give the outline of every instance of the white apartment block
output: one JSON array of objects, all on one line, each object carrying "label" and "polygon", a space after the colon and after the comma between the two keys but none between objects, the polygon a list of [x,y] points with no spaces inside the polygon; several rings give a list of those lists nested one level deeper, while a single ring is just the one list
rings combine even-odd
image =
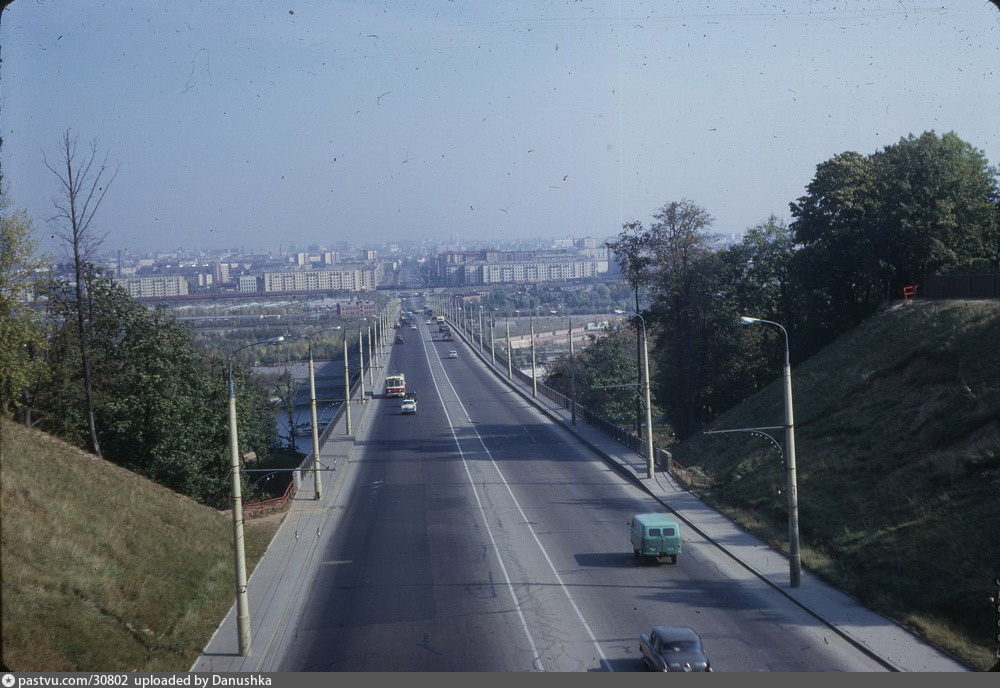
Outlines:
[{"label": "white apartment block", "polygon": [[338,269],[320,270],[300,270],[263,273],[263,292],[338,291],[360,292],[374,290],[381,279],[384,268],[380,263],[369,265],[345,265]]},{"label": "white apartment block", "polygon": [[238,293],[257,293],[260,289],[258,279],[258,277],[253,275],[243,275],[238,278]]},{"label": "white apartment block", "polygon": [[159,297],[188,295],[188,281],[186,277],[180,276],[145,276],[143,277],[129,277],[117,278],[113,281],[125,288],[132,297]]},{"label": "white apartment block", "polygon": [[530,283],[569,280],[595,277],[608,270],[608,261],[581,259],[569,259],[560,261],[527,261],[496,263],[481,263],[466,266],[466,284]]}]

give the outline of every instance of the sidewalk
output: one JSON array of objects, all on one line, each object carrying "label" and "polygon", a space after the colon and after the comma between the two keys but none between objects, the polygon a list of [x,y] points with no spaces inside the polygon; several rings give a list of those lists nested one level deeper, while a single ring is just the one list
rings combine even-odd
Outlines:
[{"label": "sidewalk", "polygon": [[578,438],[611,465],[645,490],[692,528],[761,579],[853,645],[892,671],[932,672],[969,671],[968,667],[891,620],[866,608],[852,598],[820,580],[803,568],[800,588],[789,588],[789,563],[785,556],[708,506],[664,472],[657,472],[651,480],[646,477],[646,459],[579,419],[577,425],[571,425],[570,412],[544,396],[532,397],[530,384],[507,378],[506,366],[492,364],[488,351],[482,353],[463,331],[453,326],[452,330],[479,359],[483,365],[539,410]]},{"label": "sidewalk", "polygon": [[[343,504],[342,495],[351,478],[350,466],[357,441],[364,440],[369,429],[373,404],[370,389],[367,402],[355,400],[351,408],[353,434],[346,434],[346,415],[342,416],[321,448],[319,458],[322,468],[322,498],[318,501],[314,499],[313,472],[296,473],[297,492],[282,523],[249,579],[247,585],[253,644],[249,656],[239,656],[235,602],[190,671],[207,672],[262,672],[277,671],[284,644],[292,639],[286,637],[290,620],[297,618],[304,603],[306,588],[314,576],[314,570],[320,563],[313,554],[326,543],[327,533],[332,533]],[[392,350],[390,345],[380,367],[375,368],[375,389],[381,389]]]}]

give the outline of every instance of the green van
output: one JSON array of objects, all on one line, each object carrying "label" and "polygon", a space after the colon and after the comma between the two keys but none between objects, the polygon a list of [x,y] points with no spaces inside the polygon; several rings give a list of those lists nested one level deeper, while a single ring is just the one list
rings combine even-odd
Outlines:
[{"label": "green van", "polygon": [[666,515],[659,513],[635,514],[629,522],[630,532],[630,539],[634,553],[637,558],[646,557],[660,558],[670,556],[670,564],[676,564],[677,557],[681,552],[681,541],[679,524]]}]

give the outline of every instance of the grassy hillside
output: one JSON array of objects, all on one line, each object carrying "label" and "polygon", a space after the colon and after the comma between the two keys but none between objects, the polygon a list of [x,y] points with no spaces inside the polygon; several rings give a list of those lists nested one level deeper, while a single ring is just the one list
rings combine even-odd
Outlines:
[{"label": "grassy hillside", "polygon": [[[1000,303],[993,301],[914,302],[880,313],[793,371],[802,553],[804,565],[874,608],[881,610],[983,669],[991,664],[992,633],[996,620],[988,601],[992,581],[1000,572]],[[765,439],[744,433],[697,437],[673,448],[682,465],[699,467],[716,482],[698,489],[707,499],[780,548],[787,545],[785,470],[774,447]],[[712,430],[783,424],[781,380],[718,419]]]},{"label": "grassy hillside", "polygon": [[[135,474],[48,436],[4,420],[2,424],[2,664],[15,671],[141,670],[145,671],[188,670],[234,599],[230,518]],[[248,557],[256,562],[277,526],[275,520],[247,523]]]}]

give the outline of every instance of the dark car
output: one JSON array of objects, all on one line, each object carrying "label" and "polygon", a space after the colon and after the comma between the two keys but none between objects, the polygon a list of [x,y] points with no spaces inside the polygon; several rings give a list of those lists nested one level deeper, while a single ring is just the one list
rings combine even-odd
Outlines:
[{"label": "dark car", "polygon": [[705,652],[699,634],[689,627],[655,626],[649,635],[641,635],[639,648],[646,666],[654,671],[679,672],[712,672],[711,664]]}]

